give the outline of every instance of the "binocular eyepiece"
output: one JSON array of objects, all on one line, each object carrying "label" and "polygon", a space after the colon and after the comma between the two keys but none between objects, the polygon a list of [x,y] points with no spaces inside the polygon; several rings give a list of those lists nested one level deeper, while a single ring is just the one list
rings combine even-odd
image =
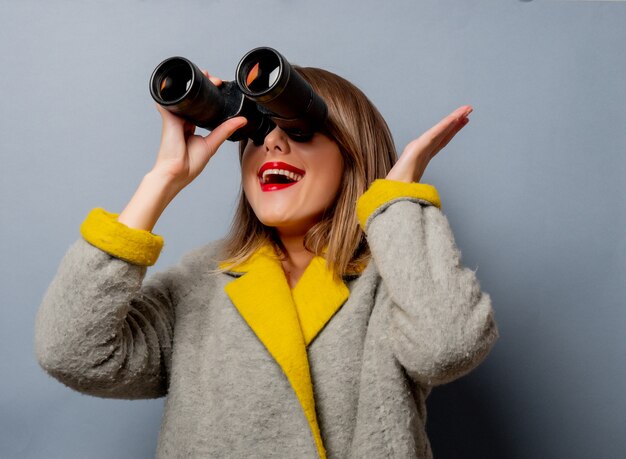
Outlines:
[{"label": "binocular eyepiece", "polygon": [[155,101],[169,111],[200,127],[212,130],[224,121],[237,116],[247,117],[248,123],[232,135],[228,140],[237,141],[250,138],[258,145],[262,144],[265,137],[277,125],[296,141],[306,141],[323,126],[327,116],[327,107],[323,100],[279,52],[269,47],[260,47],[249,51],[240,61],[237,67],[235,81],[225,81],[218,88],[192,62],[182,57],[172,57],[165,60],[156,67],[150,79],[150,93]]}]

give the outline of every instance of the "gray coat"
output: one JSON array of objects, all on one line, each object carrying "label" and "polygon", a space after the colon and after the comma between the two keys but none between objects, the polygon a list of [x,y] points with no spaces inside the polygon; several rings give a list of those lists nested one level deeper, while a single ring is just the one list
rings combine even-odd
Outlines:
[{"label": "gray coat", "polygon": [[[167,396],[157,452],[159,458],[185,457],[202,458],[318,458],[312,429],[283,362],[277,362],[275,350],[268,349],[262,336],[229,293],[227,286],[254,274],[216,271],[217,244],[210,244],[188,253],[178,265],[144,280],[147,269],[116,258],[80,239],[69,249],[43,300],[36,320],[36,351],[40,364],[49,374],[78,391],[96,396],[129,399]],[[374,259],[360,275],[344,278],[350,295],[307,341],[306,352],[314,395],[315,413],[328,458],[428,458],[432,455],[425,431],[425,400],[433,386],[454,380],[472,370],[486,357],[498,335],[488,294],[482,293],[473,271],[462,267],[448,222],[439,209],[413,199],[396,199],[377,209],[369,218],[365,231]]]}]

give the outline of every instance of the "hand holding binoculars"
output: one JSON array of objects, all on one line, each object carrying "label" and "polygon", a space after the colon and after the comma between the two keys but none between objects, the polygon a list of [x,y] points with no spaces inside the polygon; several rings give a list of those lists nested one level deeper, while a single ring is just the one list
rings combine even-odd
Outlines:
[{"label": "hand holding binoculars", "polygon": [[279,52],[269,47],[259,47],[248,52],[240,61],[236,70],[235,81],[226,81],[218,87],[211,82],[195,64],[182,57],[171,57],[160,63],[153,72],[149,84],[152,98],[167,110],[199,127],[211,130],[229,118],[244,116],[248,120],[247,124],[232,135],[228,140],[235,141],[251,139],[258,145],[262,144],[266,135],[278,126],[296,141],[306,141],[323,126],[327,116],[327,107],[323,100]]}]

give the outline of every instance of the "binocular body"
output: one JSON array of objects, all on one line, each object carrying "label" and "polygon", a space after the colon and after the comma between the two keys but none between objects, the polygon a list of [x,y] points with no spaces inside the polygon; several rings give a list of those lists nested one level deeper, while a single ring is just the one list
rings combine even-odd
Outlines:
[{"label": "binocular body", "polygon": [[265,137],[277,125],[296,141],[306,141],[323,126],[327,116],[327,107],[323,100],[280,53],[270,47],[260,47],[250,51],[239,61],[234,81],[226,81],[218,87],[211,82],[194,63],[182,57],[171,57],[160,63],[153,72],[149,84],[151,96],[159,104],[169,111],[200,127],[212,130],[224,121],[237,116],[244,116],[248,120],[247,124],[232,135],[228,140],[237,141],[250,138],[259,146]]}]

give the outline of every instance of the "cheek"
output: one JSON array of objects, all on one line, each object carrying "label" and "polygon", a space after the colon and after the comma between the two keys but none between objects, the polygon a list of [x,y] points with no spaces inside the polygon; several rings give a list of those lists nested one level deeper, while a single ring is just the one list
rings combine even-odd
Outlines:
[{"label": "cheek", "polygon": [[329,161],[334,164],[330,167],[329,166],[327,173],[328,179],[328,183],[329,187],[333,189],[338,193],[342,183],[345,170],[344,161],[340,154],[338,151],[336,156],[334,156],[333,161]]},{"label": "cheek", "polygon": [[257,183],[256,168],[254,162],[253,154],[244,153],[241,164],[241,177],[243,189],[246,196],[252,191],[252,186]]},{"label": "cheek", "polygon": [[242,178],[242,188],[245,199],[251,207],[255,214],[258,212],[258,208],[260,196],[259,197],[260,191],[256,178],[252,179],[249,176]]},{"label": "cheek", "polygon": [[321,173],[315,186],[317,193],[316,193],[323,202],[318,202],[325,207],[329,207],[340,193],[343,180],[343,172],[344,174],[343,163],[340,161],[328,162],[326,167]]}]

